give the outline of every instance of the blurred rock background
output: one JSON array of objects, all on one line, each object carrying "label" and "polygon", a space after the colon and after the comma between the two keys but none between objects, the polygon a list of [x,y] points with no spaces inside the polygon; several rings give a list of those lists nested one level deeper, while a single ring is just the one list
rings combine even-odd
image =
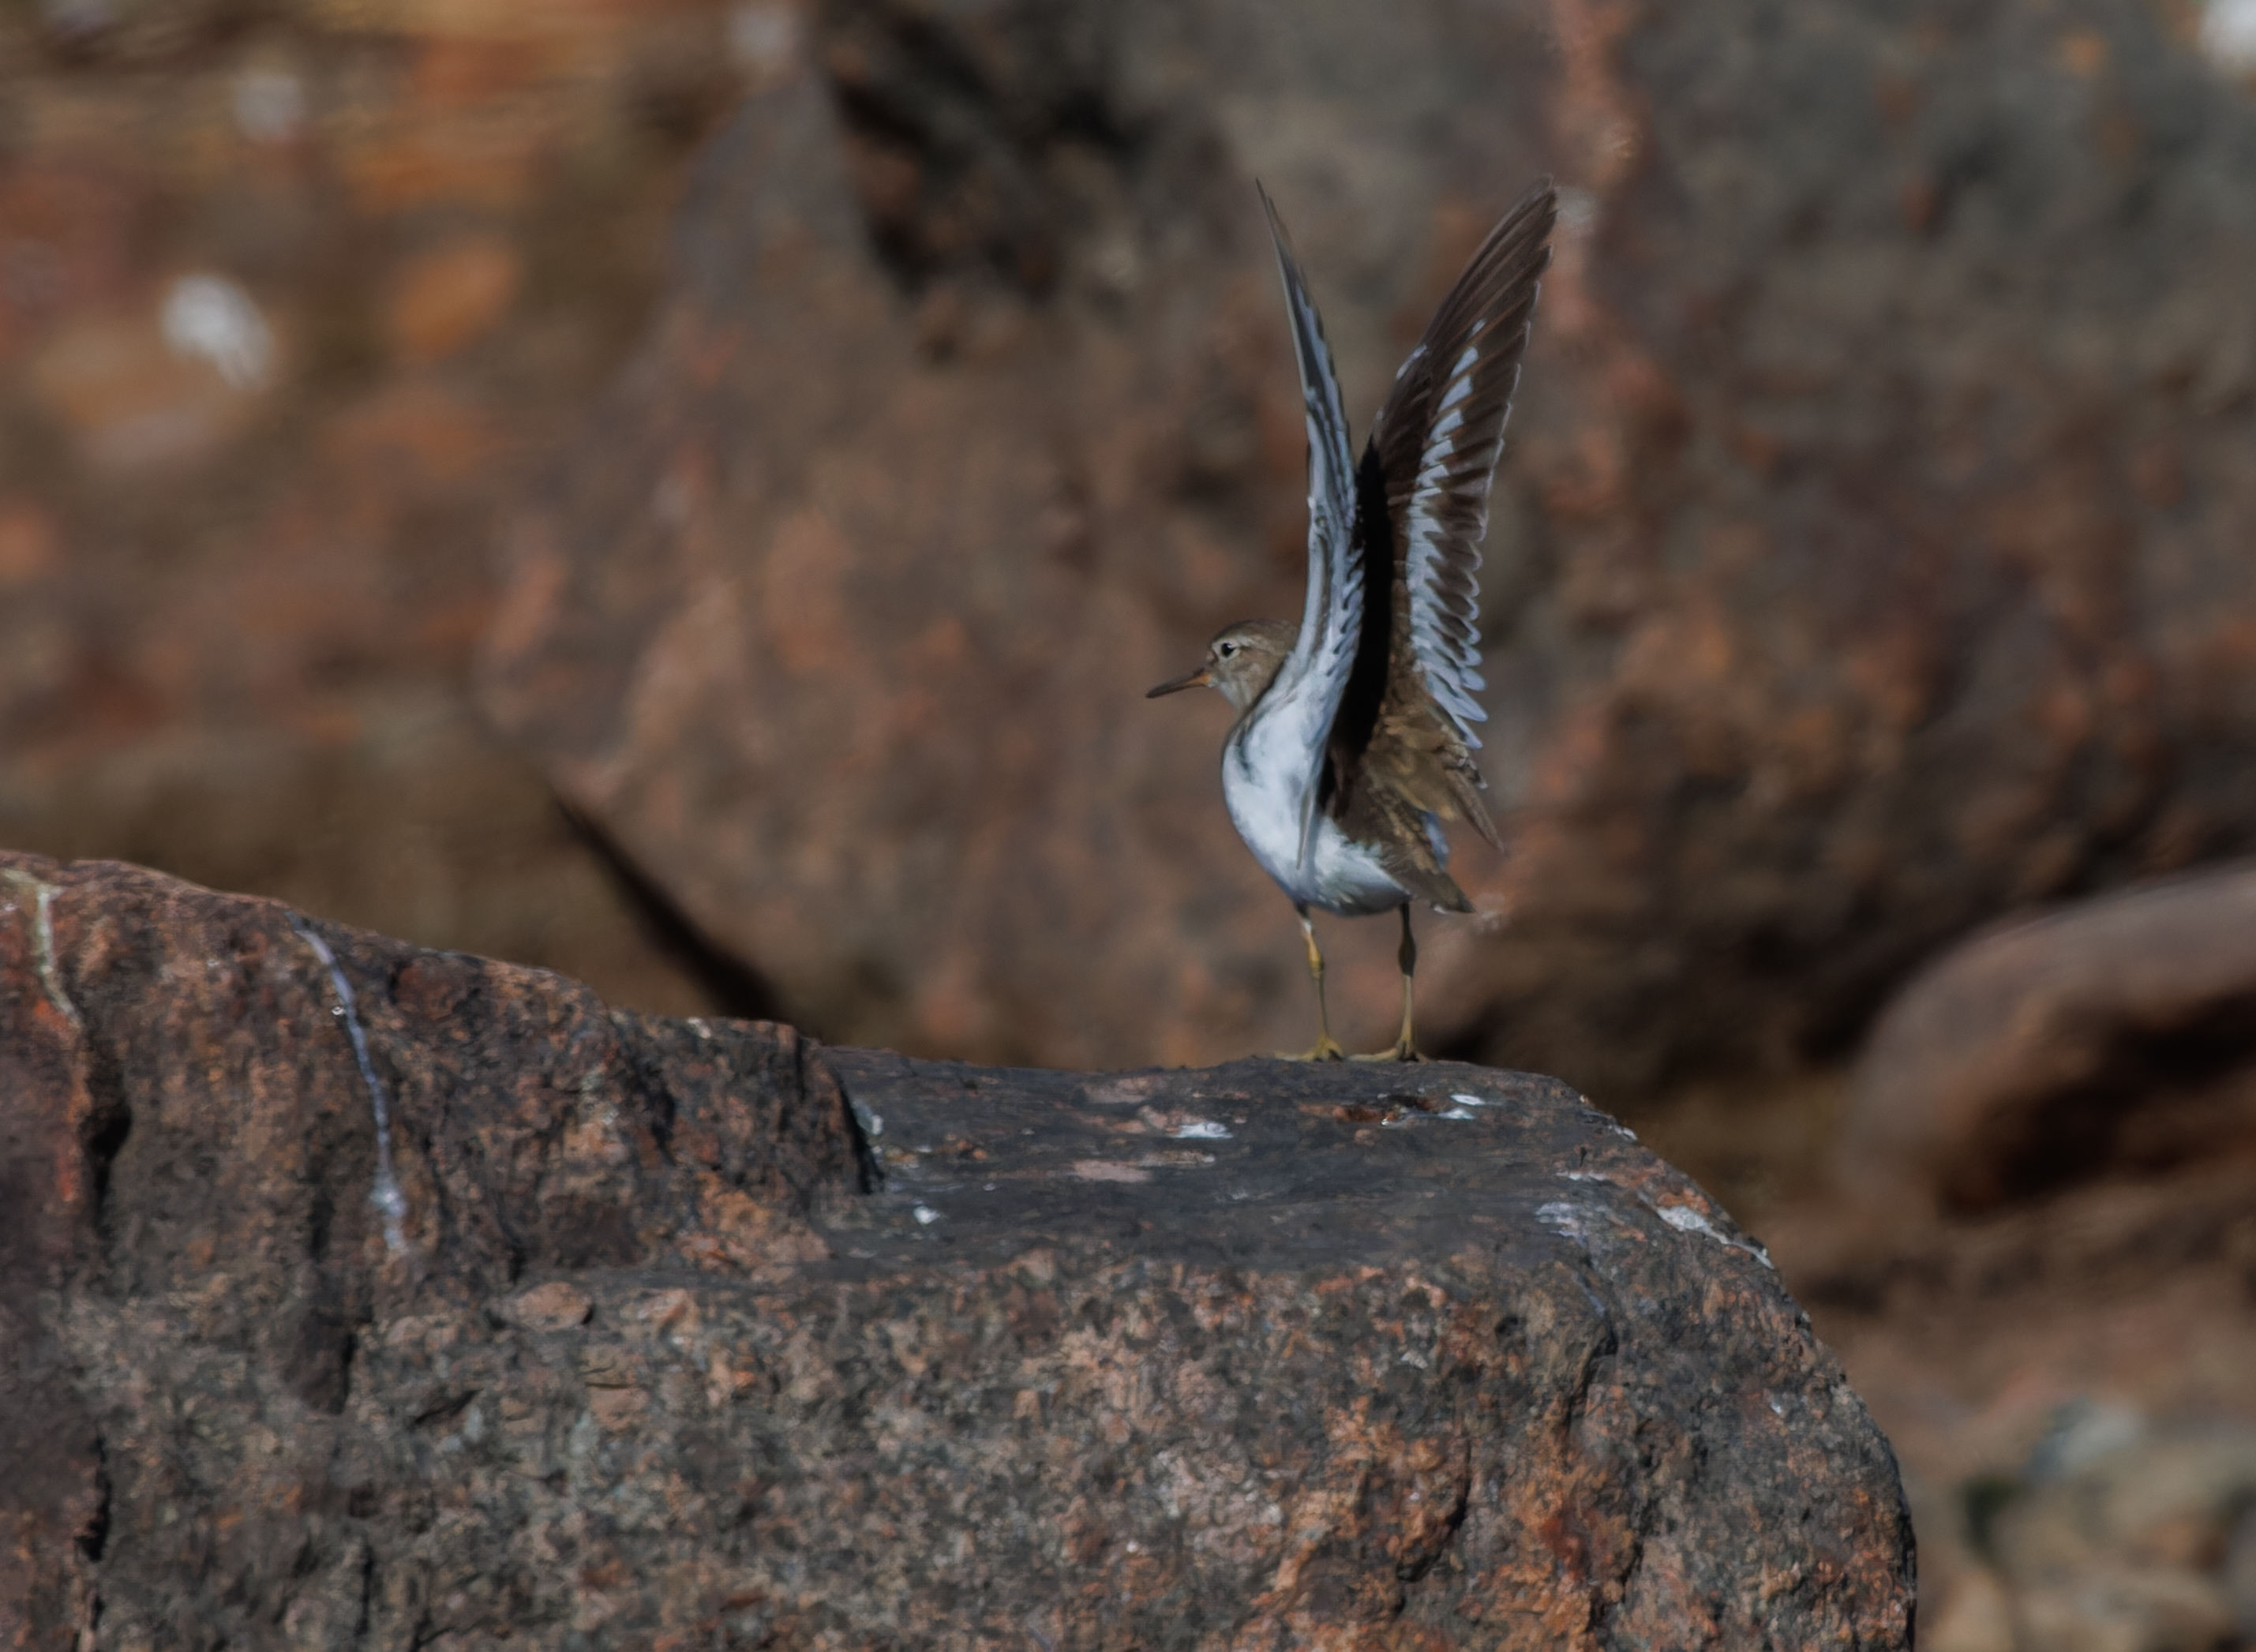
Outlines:
[{"label": "blurred rock background", "polygon": [[[127,858],[407,937],[560,968],[638,1009],[786,1014],[824,1038],[995,1060],[1096,1065],[1202,1061],[1306,1042],[1307,996],[1289,912],[1230,832],[1213,775],[1223,707],[1139,699],[1225,621],[1298,604],[1303,436],[1251,180],[1276,193],[1310,268],[1358,420],[1491,217],[1540,172],[1561,180],[1567,208],[1489,536],[1490,774],[1513,854],[1460,853],[1482,920],[1426,923],[1425,1029],[1436,1048],[1558,1072],[1628,1117],[1760,1232],[1903,1452],[1922,1539],[1925,1644],[1957,1648],[2256,1645],[2256,25],[2233,0],[2014,0],[1995,6],[1519,0],[1489,9],[1013,2],[52,4],[0,12],[0,833],[42,853]],[[1343,1027],[1373,1046],[1390,1030],[1392,940],[1370,923],[1327,929]]]},{"label": "blurred rock background", "polygon": [[0,11],[0,837],[72,855],[123,857],[424,939],[568,969],[628,1001],[690,1013],[712,996],[637,920],[633,900],[560,815],[537,767],[497,739],[470,703],[468,662],[493,610],[499,514],[631,345],[659,276],[687,155],[760,74],[789,16],[697,5],[57,4]]}]

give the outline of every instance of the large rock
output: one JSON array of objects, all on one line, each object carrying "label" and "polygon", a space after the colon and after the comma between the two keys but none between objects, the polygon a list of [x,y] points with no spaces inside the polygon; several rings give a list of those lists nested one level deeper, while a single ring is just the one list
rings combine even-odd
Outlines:
[{"label": "large rock", "polygon": [[1979,1211],[2097,1175],[2147,1175],[2197,1162],[2215,1171],[2238,1162],[2244,1183],[2256,1145],[2256,870],[2242,864],[2076,904],[1982,935],[1951,950],[1918,974],[1881,1015],[1855,1070],[1837,1157],[1844,1179],[1879,1203]]},{"label": "large rock", "polygon": [[[747,104],[686,205],[674,284],[642,356],[514,536],[512,589],[489,656],[488,702],[567,794],[812,1026],[937,1053],[1085,1063],[1203,1059],[1308,1041],[1291,914],[1230,833],[1213,776],[1223,710],[1139,700],[1223,621],[1298,610],[1303,438],[1251,179],[1265,177],[1295,228],[1360,417],[1489,216],[1540,171],[1569,187],[1488,547],[1489,767],[1515,852],[1462,863],[1488,921],[1433,926],[1428,1020],[1442,1042],[1620,1091],[1703,1061],[1792,1063],[1844,1048],[1895,981],[1936,944],[2020,903],[2178,866],[2256,843],[2255,571],[2256,310],[2256,108],[2148,7],[2115,0],[1949,10],[1743,0],[1702,9],[1509,6],[1300,7],[1288,31],[1254,4],[920,6],[835,0],[800,67]],[[1343,932],[1342,1016],[1376,1042],[1391,1015],[1391,936],[1378,924]]]},{"label": "large rock", "polygon": [[624,1015],[554,975],[414,948],[122,867],[7,858],[0,913],[5,1476],[0,1478],[0,1641],[102,1645],[942,1646],[1910,1646],[1911,1541],[1888,1449],[1760,1254],[1698,1191],[1556,1082],[1470,1067],[1233,1067],[1117,1077],[970,1069],[815,1048],[781,1027]]}]

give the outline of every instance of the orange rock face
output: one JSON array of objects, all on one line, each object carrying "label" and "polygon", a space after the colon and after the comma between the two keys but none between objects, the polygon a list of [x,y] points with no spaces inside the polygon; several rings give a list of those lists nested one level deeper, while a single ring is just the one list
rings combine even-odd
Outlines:
[{"label": "orange rock face", "polygon": [[494,327],[515,296],[523,279],[519,259],[511,245],[497,237],[482,237],[443,245],[420,256],[404,270],[386,310],[386,326],[396,349],[410,362],[433,361],[448,357]]}]

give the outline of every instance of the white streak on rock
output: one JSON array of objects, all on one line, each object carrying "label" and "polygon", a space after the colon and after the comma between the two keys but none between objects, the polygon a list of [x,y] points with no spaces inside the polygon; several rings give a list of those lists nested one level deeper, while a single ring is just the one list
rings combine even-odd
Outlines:
[{"label": "white streak on rock", "polygon": [[273,363],[273,336],[257,305],[239,286],[224,277],[205,274],[182,276],[173,284],[163,306],[161,321],[164,338],[176,354],[207,360],[230,386],[244,390],[264,380]]},{"label": "white streak on rock", "polygon": [[2256,0],[2210,0],[2203,8],[2198,36],[2204,53],[2215,62],[2230,71],[2245,73],[2256,69]]},{"label": "white streak on rock", "polygon": [[377,1137],[377,1168],[370,1202],[381,1213],[386,1248],[393,1255],[405,1255],[406,1247],[402,1222],[407,1207],[395,1175],[388,1096],[373,1066],[354,990],[328,943],[296,914],[292,914],[292,927],[307,942],[325,967],[340,1002],[332,1013],[343,1020],[362,1078],[371,1102]]},{"label": "white streak on rock", "polygon": [[1583,1207],[1570,1201],[1553,1201],[1540,1206],[1535,1213],[1539,1220],[1562,1236],[1581,1240],[1588,1236],[1584,1223],[1585,1212]]},{"label": "white streak on rock", "polygon": [[779,75],[798,59],[801,43],[801,31],[796,13],[788,6],[774,4],[742,4],[732,9],[727,16],[726,36],[730,56],[757,80],[765,81]]},{"label": "white streak on rock", "polygon": [[46,997],[74,1031],[83,1031],[83,1020],[66,992],[60,975],[53,928],[53,903],[57,891],[53,886],[25,872],[11,870],[6,875],[7,880],[33,896],[35,963]]},{"label": "white streak on rock", "polygon": [[303,83],[297,75],[282,67],[252,67],[237,77],[231,89],[232,111],[239,131],[256,143],[287,144],[301,134],[307,121],[307,101]]},{"label": "white streak on rock", "polygon": [[1657,1212],[1664,1222],[1679,1231],[1700,1233],[1729,1248],[1741,1251],[1752,1257],[1766,1267],[1773,1267],[1773,1263],[1762,1247],[1731,1239],[1716,1227],[1703,1214],[1688,1205],[1657,1207]]},{"label": "white streak on rock", "polygon": [[1192,1120],[1182,1123],[1173,1133],[1177,1140],[1231,1140],[1231,1133],[1229,1128],[1217,1121],[1207,1120]]},{"label": "white streak on rock", "polygon": [[38,888],[36,907],[37,964],[46,995],[74,1030],[83,1030],[82,1020],[62,985],[59,971],[53,928],[52,909],[56,890],[42,882]]}]

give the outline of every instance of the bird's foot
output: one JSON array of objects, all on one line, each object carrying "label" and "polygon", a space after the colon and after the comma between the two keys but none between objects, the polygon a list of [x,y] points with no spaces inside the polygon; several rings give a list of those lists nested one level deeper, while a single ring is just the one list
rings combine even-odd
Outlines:
[{"label": "bird's foot", "polygon": [[1308,1051],[1298,1053],[1279,1052],[1275,1059],[1301,1062],[1326,1061],[1342,1061],[1349,1058],[1343,1048],[1328,1033],[1321,1035],[1314,1047]]},{"label": "bird's foot", "polygon": [[1413,1063],[1422,1063],[1424,1059],[1406,1039],[1399,1041],[1395,1046],[1382,1051],[1352,1055],[1348,1058],[1355,1062],[1372,1063],[1391,1061]]}]

